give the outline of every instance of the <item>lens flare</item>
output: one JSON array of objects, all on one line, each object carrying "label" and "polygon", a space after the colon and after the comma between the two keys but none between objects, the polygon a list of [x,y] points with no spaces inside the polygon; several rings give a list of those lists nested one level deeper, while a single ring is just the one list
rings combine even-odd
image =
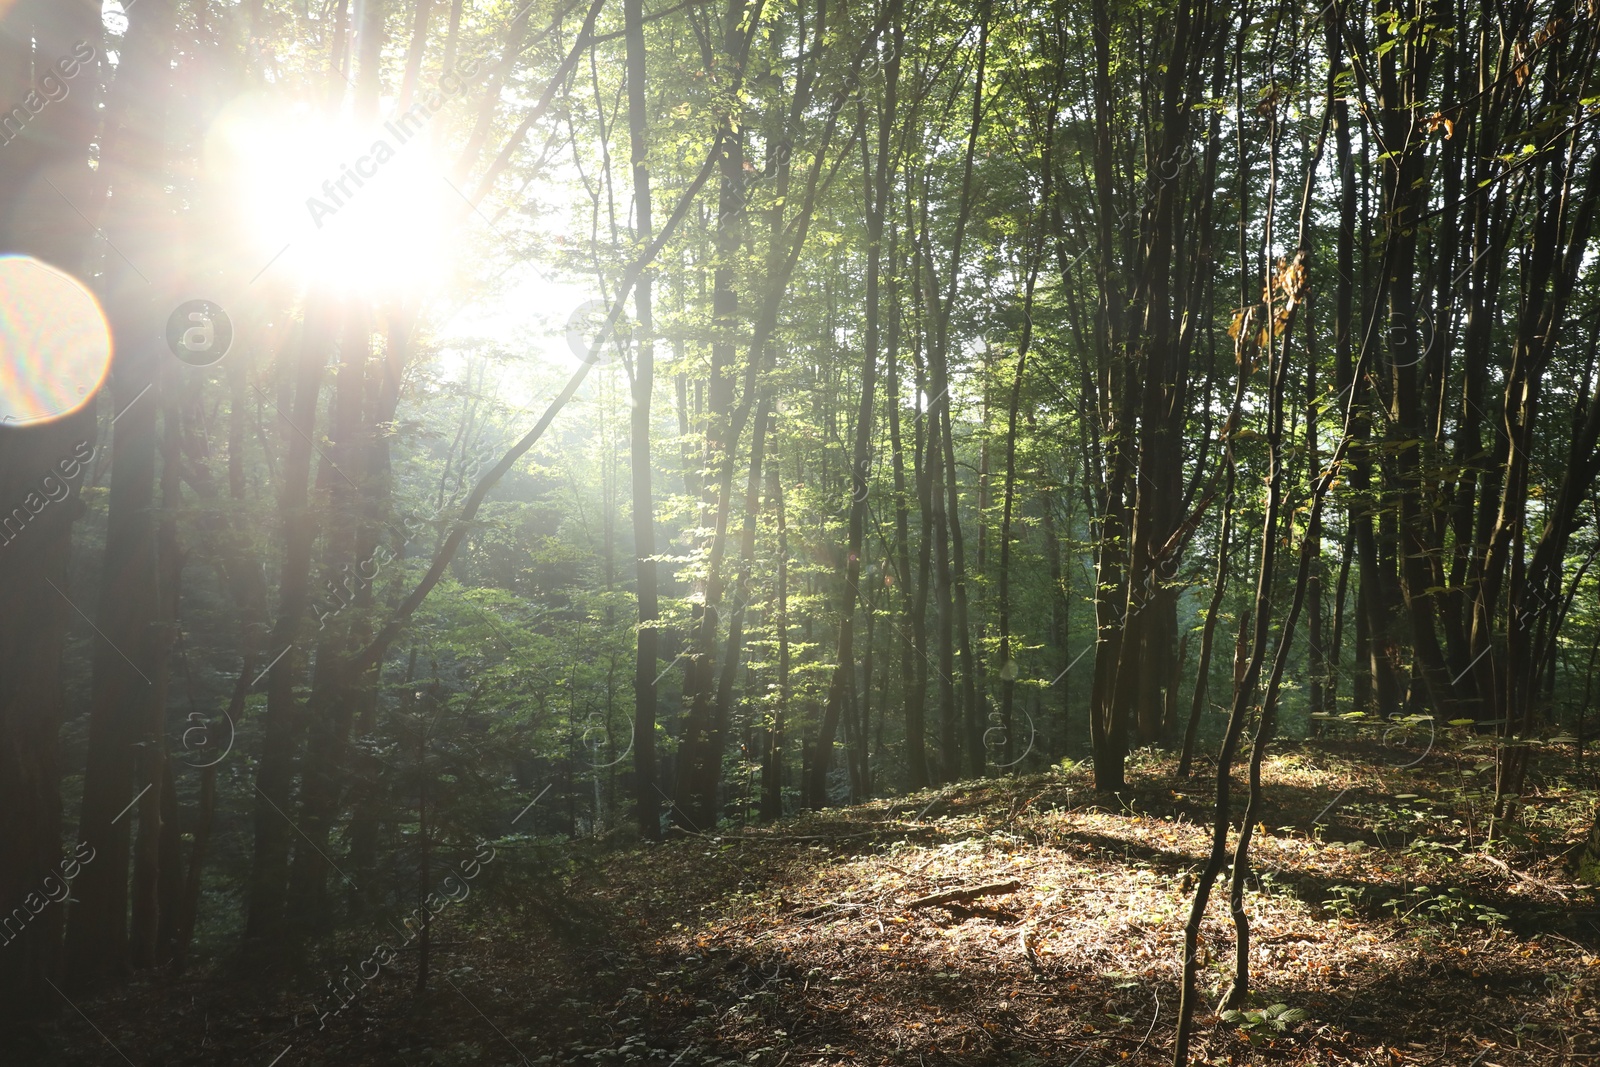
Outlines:
[{"label": "lens flare", "polygon": [[90,400],[107,375],[112,353],[111,333],[94,294],[71,276],[29,256],[0,256],[0,423],[26,423],[52,420],[71,414]]}]

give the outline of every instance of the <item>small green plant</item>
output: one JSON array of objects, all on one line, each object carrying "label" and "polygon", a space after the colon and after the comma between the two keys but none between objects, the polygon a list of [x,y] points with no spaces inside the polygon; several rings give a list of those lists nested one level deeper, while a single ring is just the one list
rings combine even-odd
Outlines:
[{"label": "small green plant", "polygon": [[1466,899],[1459,888],[1441,888],[1436,890],[1427,885],[1417,885],[1406,893],[1383,902],[1382,906],[1390,910],[1397,922],[1431,923],[1457,930],[1467,922],[1479,922],[1494,930],[1507,921],[1508,916],[1489,905]]},{"label": "small green plant", "polygon": [[1494,929],[1507,920],[1508,916],[1487,905],[1474,905],[1474,916],[1476,920]]},{"label": "small green plant", "polygon": [[1253,1010],[1225,1010],[1219,1017],[1223,1022],[1235,1025],[1241,1033],[1253,1046],[1263,1044],[1271,1037],[1287,1032],[1291,1025],[1309,1019],[1309,1014],[1305,1009],[1289,1007],[1281,1002],[1261,1009]]},{"label": "small green plant", "polygon": [[1366,890],[1362,887],[1341,884],[1328,887],[1332,897],[1323,901],[1323,905],[1335,916],[1344,919],[1354,918],[1357,908],[1357,903],[1365,898]]},{"label": "small green plant", "polygon": [[[1509,917],[1488,905],[1471,901],[1463,897],[1459,888],[1452,887],[1438,892],[1421,905],[1421,909],[1429,914],[1434,920],[1456,929],[1466,922],[1476,921],[1495,929]],[[1421,892],[1427,892],[1426,887],[1419,887]]]}]

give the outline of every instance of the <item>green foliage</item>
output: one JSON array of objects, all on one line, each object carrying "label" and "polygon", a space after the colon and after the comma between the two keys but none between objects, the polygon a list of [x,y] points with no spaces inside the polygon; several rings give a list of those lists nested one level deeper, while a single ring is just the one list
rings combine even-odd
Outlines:
[{"label": "green foliage", "polygon": [[1253,1045],[1263,1045],[1275,1036],[1287,1033],[1295,1024],[1308,1020],[1311,1015],[1303,1008],[1292,1008],[1283,1003],[1276,1003],[1260,1009],[1226,1010],[1220,1013],[1219,1019],[1234,1026]]}]

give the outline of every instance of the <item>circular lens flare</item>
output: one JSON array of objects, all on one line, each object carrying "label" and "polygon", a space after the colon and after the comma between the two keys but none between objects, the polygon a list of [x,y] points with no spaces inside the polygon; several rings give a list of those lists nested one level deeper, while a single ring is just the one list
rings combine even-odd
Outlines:
[{"label": "circular lens flare", "polygon": [[88,289],[71,276],[30,256],[0,256],[0,423],[34,423],[68,416],[89,401],[106,377],[112,355],[111,333],[97,300]]}]

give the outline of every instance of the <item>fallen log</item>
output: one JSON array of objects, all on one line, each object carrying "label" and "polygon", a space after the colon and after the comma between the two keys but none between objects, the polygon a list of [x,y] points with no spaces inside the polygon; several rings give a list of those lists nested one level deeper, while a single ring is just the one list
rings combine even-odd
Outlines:
[{"label": "fallen log", "polygon": [[910,901],[905,907],[916,908],[964,903],[981,897],[1007,894],[1017,891],[1021,886],[1020,880],[1012,880],[971,887],[942,890]]}]

